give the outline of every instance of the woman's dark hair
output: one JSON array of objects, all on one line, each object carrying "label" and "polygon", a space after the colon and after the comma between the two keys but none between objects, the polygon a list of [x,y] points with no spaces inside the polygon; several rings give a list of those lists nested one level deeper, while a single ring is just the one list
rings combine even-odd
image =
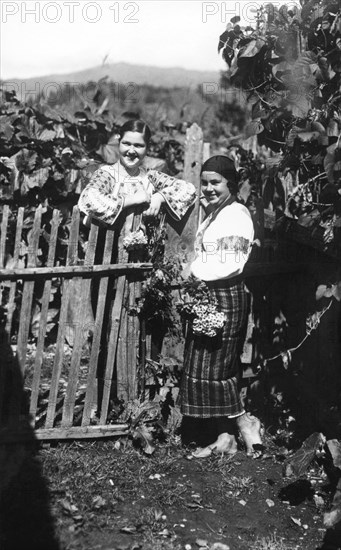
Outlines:
[{"label": "woman's dark hair", "polygon": [[126,132],[138,132],[142,135],[147,147],[151,138],[151,131],[148,125],[144,121],[140,120],[129,120],[122,125],[119,131],[119,140],[120,142]]}]

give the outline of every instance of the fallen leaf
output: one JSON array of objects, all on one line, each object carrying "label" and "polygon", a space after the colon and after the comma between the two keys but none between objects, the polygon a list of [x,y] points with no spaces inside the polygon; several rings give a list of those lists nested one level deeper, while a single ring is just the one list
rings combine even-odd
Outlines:
[{"label": "fallen leaf", "polygon": [[105,506],[106,502],[105,498],[104,500],[100,495],[98,495],[94,497],[92,502],[95,508],[98,509],[104,506]]},{"label": "fallen leaf", "polygon": [[315,504],[317,508],[322,508],[324,506],[325,502],[323,498],[319,495],[316,495],[316,493],[313,497]]},{"label": "fallen leaf", "polygon": [[341,511],[340,509],[336,509],[331,511],[324,514],[324,517],[323,522],[325,527],[328,528],[333,528],[341,519]]},{"label": "fallen leaf", "polygon": [[291,517],[291,520],[297,525],[301,527],[302,526],[301,521],[300,519],[297,519],[293,517]]},{"label": "fallen leaf", "polygon": [[202,508],[204,507],[198,504],[199,503],[192,502],[188,502],[184,504],[189,508],[195,509]]},{"label": "fallen leaf", "polygon": [[162,529],[164,530],[158,533],[158,534],[162,536],[166,537],[170,536],[170,534],[169,530],[165,528],[166,529]]},{"label": "fallen leaf", "polygon": [[333,463],[335,467],[341,469],[341,442],[336,439],[331,439],[327,441],[327,445],[333,459]]},{"label": "fallen leaf", "polygon": [[132,526],[125,526],[127,527],[122,527],[120,530],[120,532],[127,534],[135,534],[136,532],[136,527]]},{"label": "fallen leaf", "polygon": [[60,503],[64,510],[71,514],[73,514],[76,512],[78,512],[78,508],[74,505],[68,500],[66,499],[62,499],[60,502]]},{"label": "fallen leaf", "polygon": [[196,542],[195,540],[196,545],[200,548],[208,548],[208,542],[206,540],[202,539],[196,539]]}]

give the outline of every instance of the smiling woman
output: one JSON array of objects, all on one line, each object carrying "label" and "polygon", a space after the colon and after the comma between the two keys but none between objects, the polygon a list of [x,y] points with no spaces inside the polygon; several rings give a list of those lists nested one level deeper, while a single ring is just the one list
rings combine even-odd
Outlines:
[{"label": "smiling woman", "polygon": [[195,188],[191,183],[171,177],[155,170],[147,171],[143,165],[151,135],[149,127],[142,120],[130,120],[121,127],[119,141],[119,161],[113,165],[104,165],[94,173],[89,183],[80,196],[79,204],[80,210],[87,215],[107,224],[113,226],[123,210],[134,208],[134,213],[153,217],[157,216],[164,204],[171,216],[179,221],[195,201]]},{"label": "smiling woman", "polygon": [[[125,261],[127,246],[126,238],[139,232],[132,232],[132,213],[135,217],[135,223],[139,228],[143,227],[142,216],[156,218],[163,207],[175,219],[180,220],[195,201],[195,187],[191,183],[171,177],[155,170],[147,171],[143,164],[152,132],[143,120],[129,120],[120,128],[119,145],[119,161],[112,165],[104,165],[94,172],[88,184],[81,194],[79,201],[80,210],[90,219],[98,220],[101,226],[114,230],[114,240],[111,255],[111,263]],[[104,375],[107,358],[107,346],[110,328],[111,311],[116,290],[114,282],[109,285],[106,301],[106,310],[103,325],[106,329],[102,331],[101,340],[101,347],[98,365],[98,376],[101,381],[98,386],[100,402],[102,389],[104,382]],[[92,289],[92,301],[95,310],[99,291],[95,280]],[[99,248],[104,242],[104,238],[98,238]]]},{"label": "smiling woman", "polygon": [[225,323],[221,332],[212,337],[197,335],[193,326],[188,330],[185,347],[184,367],[180,395],[181,412],[184,416],[184,433],[187,426],[201,424],[202,430],[210,433],[212,443],[193,452],[188,458],[205,458],[216,452],[231,454],[236,452],[235,428],[240,429],[249,457],[258,458],[262,453],[262,444],[259,431],[259,420],[245,412],[239,393],[240,363],[240,355],[247,316],[247,297],[242,276],[242,271],[250,253],[254,234],[252,219],[246,207],[236,201],[238,175],[232,160],[224,156],[216,155],[207,160],[202,167],[201,173],[203,193],[210,206],[210,214],[199,227],[196,237],[195,248],[196,256],[190,267],[190,273],[207,284],[210,301],[216,304],[217,310],[225,315]]}]

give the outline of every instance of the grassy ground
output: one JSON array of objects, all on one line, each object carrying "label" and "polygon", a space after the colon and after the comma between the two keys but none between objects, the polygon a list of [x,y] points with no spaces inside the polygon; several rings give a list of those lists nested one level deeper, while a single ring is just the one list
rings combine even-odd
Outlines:
[{"label": "grassy ground", "polygon": [[232,457],[212,456],[204,460],[190,461],[186,459],[187,451],[174,436],[171,441],[158,444],[153,456],[146,456],[127,438],[103,441],[63,443],[42,446],[38,449],[10,447],[4,462],[14,465],[9,481],[2,494],[0,508],[2,519],[0,545],[1,550],[37,549],[46,550],[193,550],[198,548],[204,550],[291,550],[338,549],[337,541],[327,536],[322,521],[323,512],[328,506],[330,495],[329,482],[317,463],[303,479],[294,481],[283,478],[282,471],[286,450],[275,446],[268,437],[268,451],[261,460],[249,460],[242,450]]}]

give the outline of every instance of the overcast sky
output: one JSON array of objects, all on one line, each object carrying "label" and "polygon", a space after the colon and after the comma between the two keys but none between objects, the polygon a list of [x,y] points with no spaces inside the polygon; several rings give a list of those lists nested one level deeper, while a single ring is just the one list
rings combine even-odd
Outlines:
[{"label": "overcast sky", "polygon": [[[177,67],[218,71],[227,67],[217,54],[218,37],[234,15],[240,15],[243,22],[254,23],[255,9],[264,2],[246,0],[219,2],[204,2],[196,0],[137,0],[133,2],[122,0],[103,0],[11,1],[1,0],[1,64],[0,75],[3,79],[31,77],[56,73],[68,73],[102,64],[103,60],[110,63],[122,62],[168,67]],[[279,5],[282,1],[271,3]]]}]

